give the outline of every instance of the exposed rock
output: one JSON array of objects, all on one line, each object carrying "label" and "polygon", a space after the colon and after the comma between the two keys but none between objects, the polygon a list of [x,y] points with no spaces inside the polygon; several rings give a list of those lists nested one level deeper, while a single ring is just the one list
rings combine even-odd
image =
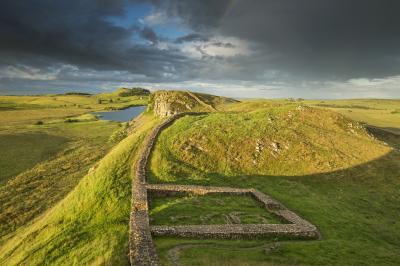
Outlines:
[{"label": "exposed rock", "polygon": [[241,220],[239,215],[243,213],[240,212],[233,212],[227,215],[227,216],[232,224],[241,224]]},{"label": "exposed rock", "polygon": [[273,142],[269,145],[271,145],[272,152],[273,151],[278,153],[280,150],[280,144],[277,142]]},{"label": "exposed rock", "polygon": [[260,153],[264,148],[264,144],[259,140],[257,140],[256,143],[255,149],[257,153]]}]

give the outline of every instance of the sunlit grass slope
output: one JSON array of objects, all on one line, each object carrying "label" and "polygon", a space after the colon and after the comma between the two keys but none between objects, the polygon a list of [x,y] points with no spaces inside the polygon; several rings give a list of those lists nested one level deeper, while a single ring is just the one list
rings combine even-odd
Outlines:
[{"label": "sunlit grass slope", "polygon": [[15,235],[1,243],[0,250],[0,265],[13,265],[22,264],[33,265],[50,264],[54,265],[91,264],[124,265],[128,263],[128,235],[129,217],[131,202],[131,167],[139,148],[146,134],[155,124],[155,120],[149,116],[143,116],[141,126],[133,133],[111,150],[99,163],[96,169],[85,176],[74,189],[61,202],[27,226],[18,230]]},{"label": "sunlit grass slope", "polygon": [[186,117],[178,121],[171,127],[162,132],[151,162],[153,172],[159,180],[170,181],[209,180],[213,174],[221,174],[227,176],[235,176],[243,174],[262,175],[278,175],[295,176],[328,172],[351,167],[375,159],[388,153],[390,149],[375,140],[359,124],[333,112],[296,105],[285,105],[273,104],[265,106],[250,104],[231,105],[232,109],[240,108],[246,112],[225,112],[193,117]]},{"label": "sunlit grass slope", "polygon": [[107,140],[114,130],[122,128],[116,123],[108,121],[97,121],[73,123],[66,123],[62,121],[44,125],[32,125],[4,130],[0,135],[1,150],[0,152],[2,169],[10,169],[14,171],[18,170],[18,175],[12,175],[7,182],[0,183],[0,241],[6,235],[13,232],[53,206],[70,192],[93,165],[103,157],[111,147]]},{"label": "sunlit grass slope", "polygon": [[[272,196],[317,226],[322,234],[322,239],[317,241],[286,241],[274,243],[270,240],[228,241],[164,238],[156,238],[157,249],[164,264],[173,265],[172,261],[176,260],[185,265],[397,265],[400,258],[398,250],[400,243],[400,223],[397,216],[400,211],[400,152],[371,137],[361,126],[337,113],[326,110],[301,107],[301,103],[289,103],[273,101],[251,101],[226,106],[225,113],[213,113],[205,116],[187,117],[178,120],[169,128],[162,132],[153,153],[150,168],[151,182],[217,185],[237,187],[253,187]],[[398,147],[400,136],[391,135],[389,144]],[[168,219],[168,215],[159,212],[159,220]],[[169,208],[168,203],[164,201],[158,208]]]},{"label": "sunlit grass slope", "polygon": [[354,120],[366,123],[373,126],[383,127],[395,133],[400,134],[400,100],[392,99],[354,99],[350,100],[331,100],[327,101],[319,100],[308,100],[303,102],[321,108],[327,108],[340,113]]}]

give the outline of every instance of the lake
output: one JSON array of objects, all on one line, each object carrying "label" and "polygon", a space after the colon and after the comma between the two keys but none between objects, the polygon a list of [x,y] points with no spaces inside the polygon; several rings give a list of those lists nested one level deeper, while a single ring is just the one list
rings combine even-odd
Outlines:
[{"label": "lake", "polygon": [[101,116],[100,119],[105,120],[117,121],[122,122],[126,122],[136,117],[142,113],[146,108],[146,106],[137,106],[133,107],[130,107],[126,109],[116,111],[102,112],[97,112],[93,114]]}]

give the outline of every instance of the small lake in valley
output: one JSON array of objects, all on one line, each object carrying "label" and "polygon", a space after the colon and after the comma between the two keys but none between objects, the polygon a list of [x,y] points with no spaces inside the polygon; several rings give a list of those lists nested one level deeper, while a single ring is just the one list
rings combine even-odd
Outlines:
[{"label": "small lake in valley", "polygon": [[126,122],[136,117],[142,113],[146,108],[146,106],[133,106],[135,107],[130,107],[126,109],[114,111],[102,112],[97,112],[93,114],[98,115],[99,115],[101,120],[108,120],[122,122]]}]

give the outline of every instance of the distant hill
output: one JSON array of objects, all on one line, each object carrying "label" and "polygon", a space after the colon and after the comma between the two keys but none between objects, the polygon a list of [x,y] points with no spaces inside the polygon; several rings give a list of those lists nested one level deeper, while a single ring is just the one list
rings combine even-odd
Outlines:
[{"label": "distant hill", "polygon": [[116,90],[116,94],[121,97],[135,96],[148,95],[150,94],[150,91],[146,89],[142,88],[120,88]]}]

